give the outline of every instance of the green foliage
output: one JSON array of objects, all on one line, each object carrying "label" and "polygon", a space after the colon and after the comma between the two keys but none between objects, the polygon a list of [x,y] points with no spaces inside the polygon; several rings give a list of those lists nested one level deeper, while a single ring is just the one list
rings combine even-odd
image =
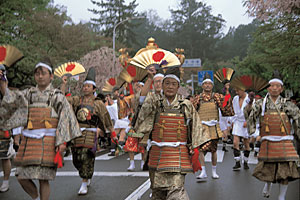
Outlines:
[{"label": "green foliage", "polygon": [[300,51],[300,22],[299,15],[290,14],[280,18],[274,18],[262,24],[262,25],[255,34],[255,39],[249,48],[248,55],[243,61],[238,64],[243,69],[247,68],[250,72],[261,76],[267,79],[270,79],[273,71],[277,69],[281,72],[286,88],[292,89],[295,92],[299,92],[300,82],[298,81],[300,77],[300,63],[299,59]]},{"label": "green foliage", "polygon": [[[94,25],[94,29],[102,34],[106,37],[113,37],[113,32],[114,26],[123,21],[127,19],[137,17],[138,13],[135,10],[138,5],[135,0],[131,1],[128,5],[125,4],[125,0],[103,0],[99,1],[91,0],[92,3],[100,8],[100,10],[94,9],[88,9],[94,14],[98,17],[90,19]],[[136,22],[128,20],[123,23],[119,24],[116,30],[116,38],[122,43],[128,45],[135,43],[135,38],[136,34],[131,29],[139,25]]]},{"label": "green foliage", "polygon": [[49,57],[51,60],[54,67],[65,62],[78,60],[89,51],[97,49],[107,43],[106,38],[99,36],[92,31],[90,24],[79,24],[75,25],[72,21],[66,14],[66,8],[54,6],[47,0],[30,0],[26,1],[16,0],[11,0],[4,3],[0,2],[0,20],[2,23],[0,34],[0,44],[10,44],[16,46],[24,55],[24,59],[8,69],[9,86],[16,87],[27,85],[34,85],[33,76],[32,77],[34,66],[45,57]]}]

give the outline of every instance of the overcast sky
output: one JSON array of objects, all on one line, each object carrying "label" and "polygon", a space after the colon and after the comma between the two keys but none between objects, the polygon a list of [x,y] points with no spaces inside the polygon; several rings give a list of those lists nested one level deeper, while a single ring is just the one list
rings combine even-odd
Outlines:
[{"label": "overcast sky", "polygon": [[[212,7],[212,12],[214,15],[221,14],[226,21],[226,26],[224,30],[225,34],[227,32],[230,26],[236,27],[241,24],[248,24],[253,20],[245,14],[246,10],[242,4],[242,0],[202,0]],[[54,0],[54,3],[57,4],[63,5],[67,7],[68,15],[72,18],[75,23],[77,23],[81,21],[85,22],[89,21],[93,14],[86,9],[94,7],[90,0]],[[137,0],[138,5],[137,10],[139,12],[145,11],[151,9],[155,9],[160,17],[164,19],[170,18],[169,8],[176,8],[179,0]],[[131,0],[125,0],[128,4]]]}]

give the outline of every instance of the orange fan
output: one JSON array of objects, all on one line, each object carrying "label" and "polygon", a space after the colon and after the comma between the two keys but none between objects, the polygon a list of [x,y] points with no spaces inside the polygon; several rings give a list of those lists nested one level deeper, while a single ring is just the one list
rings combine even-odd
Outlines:
[{"label": "orange fan", "polygon": [[0,64],[4,64],[5,66],[9,67],[22,58],[23,58],[23,54],[15,47],[10,45],[1,45],[0,48]]},{"label": "orange fan", "polygon": [[232,80],[231,82],[231,86],[234,86],[232,87],[237,88],[245,91],[250,90],[257,92],[259,92],[267,88],[269,84],[266,80],[257,76],[251,75],[243,75],[238,77],[237,77]]},{"label": "orange fan", "polygon": [[59,77],[61,77],[65,75],[71,76],[75,76],[85,72],[85,68],[80,64],[76,62],[69,62],[61,65],[57,68],[55,69],[54,74]]},{"label": "orange fan", "polygon": [[214,75],[214,76],[219,82],[224,83],[228,81],[229,82],[233,76],[235,72],[233,69],[229,68],[221,68],[223,69],[219,69]]},{"label": "orange fan", "polygon": [[106,82],[102,89],[103,92],[112,92],[113,88],[116,87],[120,88],[125,82],[124,80],[119,77],[116,78],[112,77],[113,78],[109,78]]}]

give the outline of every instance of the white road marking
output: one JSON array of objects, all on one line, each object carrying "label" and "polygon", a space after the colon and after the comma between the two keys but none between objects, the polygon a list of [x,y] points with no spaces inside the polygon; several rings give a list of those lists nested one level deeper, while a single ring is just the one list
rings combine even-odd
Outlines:
[{"label": "white road marking", "polygon": [[139,200],[142,196],[150,187],[150,179],[149,179],[145,182],[132,193],[124,200]]},{"label": "white road marking", "polygon": [[[94,172],[93,176],[108,177],[149,177],[149,172]],[[56,174],[57,177],[74,176],[79,176],[79,175],[78,171],[58,171]],[[13,170],[10,175],[11,176],[15,176],[15,172]],[[0,175],[0,177],[3,177],[3,172],[1,172]]]},{"label": "white road marking", "polygon": [[[107,155],[111,153],[107,153],[100,156],[98,156],[94,159],[97,160],[110,160],[116,157],[114,156],[109,156]],[[73,160],[72,159],[72,155],[67,156],[69,157],[64,157],[64,160],[69,161]]]}]

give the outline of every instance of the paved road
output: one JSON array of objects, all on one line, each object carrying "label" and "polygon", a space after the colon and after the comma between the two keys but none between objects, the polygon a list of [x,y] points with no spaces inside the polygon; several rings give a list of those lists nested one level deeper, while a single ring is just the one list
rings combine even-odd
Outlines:
[{"label": "paved road", "polygon": [[[81,182],[77,172],[73,166],[71,156],[66,158],[64,168],[58,170],[56,179],[51,184],[51,194],[50,199],[71,200],[84,199],[121,200],[138,199],[145,200],[149,200],[150,188],[150,183],[148,177],[148,173],[139,170],[141,155],[135,155],[136,163],[136,168],[135,172],[127,172],[126,170],[129,164],[127,153],[118,157],[109,157],[107,152],[103,151],[97,157],[95,167],[95,173],[87,196],[78,196],[77,192],[80,186]],[[220,179],[215,180],[211,178],[211,164],[207,162],[207,172],[209,177],[206,182],[196,182],[195,175],[191,174],[186,176],[186,181],[185,186],[191,200],[205,199],[214,200],[253,200],[266,199],[261,196],[261,191],[264,184],[254,178],[251,174],[257,161],[252,152],[250,155],[250,170],[232,171],[232,167],[234,163],[233,158],[232,151],[229,147],[229,152],[225,153],[218,149],[218,172]],[[22,189],[14,176],[14,170],[10,181],[10,190],[5,193],[0,193],[0,200],[26,200],[30,198]],[[289,186],[286,200],[300,200],[300,185],[299,181],[294,181]],[[278,185],[274,185],[271,193],[271,197],[267,200],[273,200],[277,199],[278,191]],[[3,177],[3,173],[0,167],[0,181]],[[206,155],[206,161],[210,160],[210,155]]]}]

